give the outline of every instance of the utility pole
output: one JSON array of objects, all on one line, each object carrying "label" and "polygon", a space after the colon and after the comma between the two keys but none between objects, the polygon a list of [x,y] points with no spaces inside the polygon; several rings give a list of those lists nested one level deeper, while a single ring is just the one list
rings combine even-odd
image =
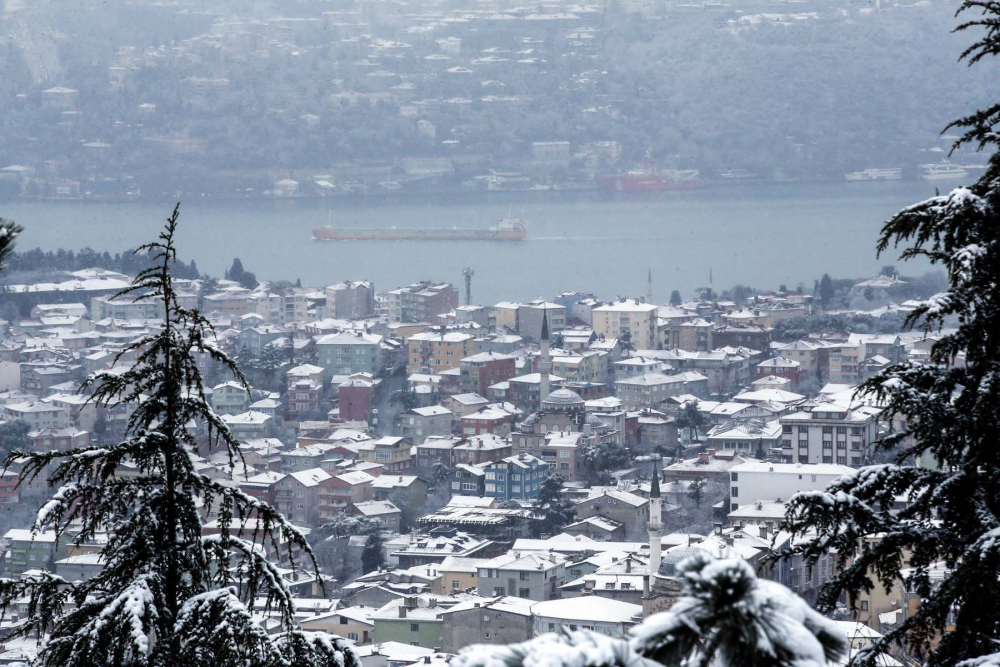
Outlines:
[{"label": "utility pole", "polygon": [[474,270],[470,267],[466,267],[461,270],[465,280],[466,296],[466,305],[471,305],[471,293],[472,279],[475,274]]}]

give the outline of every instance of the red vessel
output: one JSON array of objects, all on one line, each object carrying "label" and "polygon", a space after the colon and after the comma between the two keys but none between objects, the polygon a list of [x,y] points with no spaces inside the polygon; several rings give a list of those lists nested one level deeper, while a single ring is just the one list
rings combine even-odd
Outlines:
[{"label": "red vessel", "polygon": [[699,170],[665,170],[661,172],[654,167],[648,154],[643,160],[639,167],[622,174],[604,175],[599,178],[600,185],[606,190],[616,192],[646,192],[679,189],[690,189],[703,187],[707,184],[698,178]]}]

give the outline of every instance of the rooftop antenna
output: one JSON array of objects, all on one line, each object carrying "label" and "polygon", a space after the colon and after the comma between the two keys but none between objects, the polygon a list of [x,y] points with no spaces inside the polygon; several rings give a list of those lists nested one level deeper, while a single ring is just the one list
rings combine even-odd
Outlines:
[{"label": "rooftop antenna", "polygon": [[461,270],[465,281],[466,301],[466,305],[471,305],[471,291],[472,279],[475,274],[474,270],[470,267],[466,267]]}]

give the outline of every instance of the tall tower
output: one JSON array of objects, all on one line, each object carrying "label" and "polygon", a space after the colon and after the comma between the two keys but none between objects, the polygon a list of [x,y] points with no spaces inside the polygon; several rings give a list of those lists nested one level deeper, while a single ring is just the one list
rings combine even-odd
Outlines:
[{"label": "tall tower", "polygon": [[471,305],[472,285],[472,279],[475,274],[474,270],[470,267],[462,268],[462,273],[465,281],[466,305]]},{"label": "tall tower", "polygon": [[647,303],[652,304],[653,302],[652,276],[652,275],[650,266],[648,270],[647,281],[647,293],[646,297]]},{"label": "tall tower", "polygon": [[661,540],[662,536],[661,513],[661,495],[659,481],[659,470],[655,461],[649,499],[650,518],[647,529],[649,537],[650,551],[649,574],[651,579],[659,570],[661,559]]},{"label": "tall tower", "polygon": [[541,350],[541,357],[539,365],[540,381],[540,390],[539,409],[549,394],[549,376],[552,366],[550,358],[549,337],[549,332],[546,312],[543,308],[543,315],[540,344]]}]

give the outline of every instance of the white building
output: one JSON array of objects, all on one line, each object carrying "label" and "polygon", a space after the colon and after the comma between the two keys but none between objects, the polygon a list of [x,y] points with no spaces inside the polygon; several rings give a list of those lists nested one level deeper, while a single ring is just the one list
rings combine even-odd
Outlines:
[{"label": "white building", "polygon": [[772,463],[754,460],[750,460],[730,468],[731,491],[730,512],[734,511],[744,505],[765,501],[783,502],[788,500],[795,494],[801,491],[823,490],[833,481],[843,475],[854,473],[853,469],[845,465],[829,464]]},{"label": "white building", "polygon": [[552,632],[558,632],[562,629],[573,631],[584,629],[608,636],[617,637],[625,637],[628,630],[642,619],[642,606],[596,596],[578,597],[540,602],[532,606],[531,610],[534,617],[534,633],[535,637]]},{"label": "white building", "polygon": [[880,409],[855,402],[847,406],[841,403],[825,402],[803,411],[793,413],[780,418],[782,429],[782,455],[785,462],[810,463],[833,463],[856,466],[862,466],[866,450],[878,436],[878,416]]}]

